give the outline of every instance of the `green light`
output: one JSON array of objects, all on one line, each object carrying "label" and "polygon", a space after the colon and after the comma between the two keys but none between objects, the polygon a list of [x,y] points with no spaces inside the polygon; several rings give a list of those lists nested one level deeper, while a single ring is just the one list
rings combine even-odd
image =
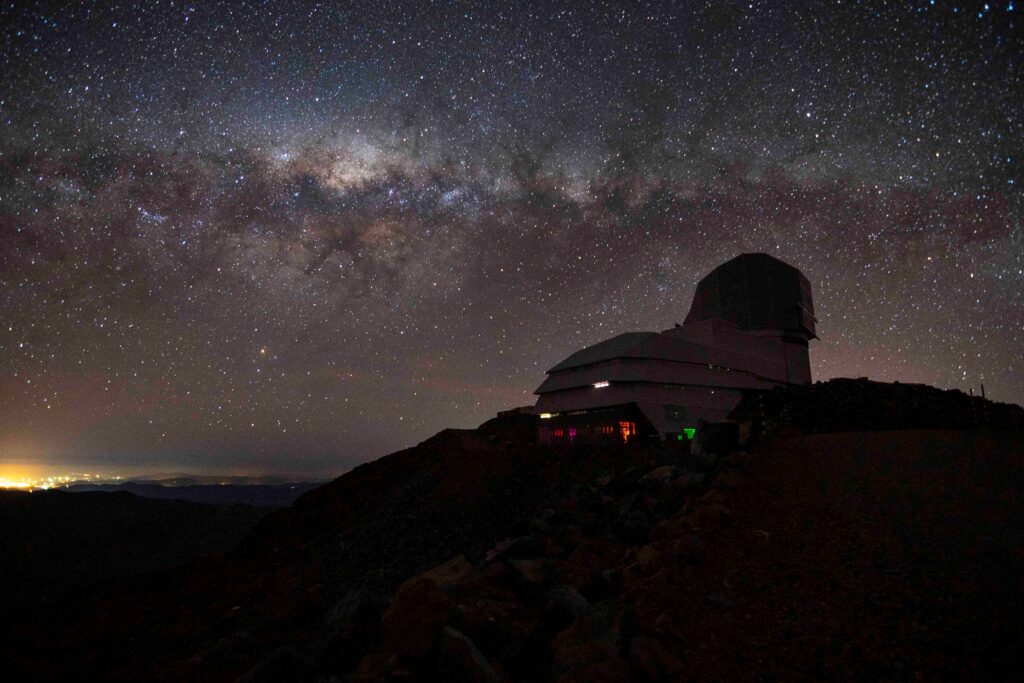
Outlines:
[{"label": "green light", "polygon": [[[696,431],[696,428],[684,428],[683,431],[685,434],[687,439],[690,440],[694,439]],[[682,438],[680,435],[680,440]]]}]

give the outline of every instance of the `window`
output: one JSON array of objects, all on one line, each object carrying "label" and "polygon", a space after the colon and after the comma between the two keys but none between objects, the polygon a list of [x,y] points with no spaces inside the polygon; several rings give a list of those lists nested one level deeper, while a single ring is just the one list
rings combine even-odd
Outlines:
[{"label": "window", "polygon": [[623,441],[627,442],[636,436],[636,426],[634,422],[630,421],[619,421],[619,431]]}]

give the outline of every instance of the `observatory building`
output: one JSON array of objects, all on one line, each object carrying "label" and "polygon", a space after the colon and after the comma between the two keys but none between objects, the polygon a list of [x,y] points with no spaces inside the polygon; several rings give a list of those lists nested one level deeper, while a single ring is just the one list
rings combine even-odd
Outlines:
[{"label": "observatory building", "polygon": [[810,282],[799,270],[767,254],[742,254],[720,265],[699,282],[685,323],[661,332],[629,332],[581,349],[550,369],[545,380],[535,392],[539,397],[533,411],[541,417],[539,439],[543,443],[613,443],[643,438],[692,439],[699,420],[724,420],[736,406],[744,391],[811,382],[808,343],[817,336]]}]

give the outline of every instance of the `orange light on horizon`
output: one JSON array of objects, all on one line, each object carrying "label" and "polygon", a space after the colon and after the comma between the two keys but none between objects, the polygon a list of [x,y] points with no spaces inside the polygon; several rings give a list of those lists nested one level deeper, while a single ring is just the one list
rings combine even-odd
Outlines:
[{"label": "orange light on horizon", "polygon": [[43,471],[40,466],[23,463],[9,463],[0,463],[0,488],[5,489],[27,489],[36,488],[36,483],[43,477]]},{"label": "orange light on horizon", "polygon": [[0,477],[0,489],[20,489],[29,490],[35,487],[35,480],[23,479],[13,479],[5,477]]},{"label": "orange light on horizon", "polygon": [[[34,490],[45,490],[66,486],[74,482],[79,482],[104,478],[98,474],[87,472],[76,472],[65,469],[59,470],[53,467],[45,467],[41,465],[18,463],[2,463],[0,467],[0,489]],[[112,478],[121,479],[117,476]]]}]

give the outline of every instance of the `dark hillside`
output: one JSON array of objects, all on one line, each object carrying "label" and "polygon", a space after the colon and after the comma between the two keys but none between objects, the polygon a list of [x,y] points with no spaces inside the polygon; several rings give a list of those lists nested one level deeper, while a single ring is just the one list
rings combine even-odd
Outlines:
[{"label": "dark hillside", "polygon": [[[856,382],[753,397],[739,414],[742,434],[766,433],[746,450],[695,456],[673,444],[637,444],[622,448],[549,449],[530,443],[529,418],[490,422],[477,431],[444,431],[420,445],[362,466],[262,519],[256,531],[226,556],[76,598],[19,624],[7,641],[12,670],[46,678],[93,674],[109,679],[186,680],[538,680],[875,679],[996,678],[1006,665],[1019,668],[1022,552],[1024,441],[1019,408],[977,400],[923,387]],[[981,407],[986,422],[940,429],[964,403]],[[897,429],[903,405],[928,405],[927,418]],[[801,421],[812,409],[833,433],[818,433]],[[862,407],[880,405],[877,430]]]},{"label": "dark hillside", "polygon": [[209,505],[180,501],[150,500],[125,492],[70,493],[56,490],[32,492],[0,491],[0,606],[9,609],[20,609],[53,603],[69,591],[81,590],[97,581],[118,579],[134,574],[166,568],[196,557],[224,553],[252,529],[267,510],[243,505]]}]

